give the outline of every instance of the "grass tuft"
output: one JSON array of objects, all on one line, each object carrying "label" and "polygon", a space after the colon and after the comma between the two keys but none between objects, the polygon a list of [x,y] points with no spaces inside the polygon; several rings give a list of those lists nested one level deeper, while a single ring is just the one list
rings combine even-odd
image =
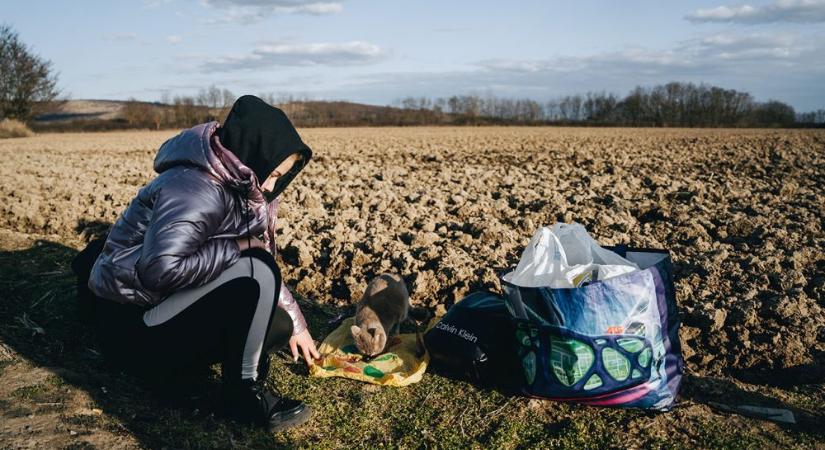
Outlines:
[{"label": "grass tuft", "polygon": [[11,138],[34,136],[34,132],[27,127],[26,124],[18,120],[12,119],[4,119],[0,121],[0,139]]}]

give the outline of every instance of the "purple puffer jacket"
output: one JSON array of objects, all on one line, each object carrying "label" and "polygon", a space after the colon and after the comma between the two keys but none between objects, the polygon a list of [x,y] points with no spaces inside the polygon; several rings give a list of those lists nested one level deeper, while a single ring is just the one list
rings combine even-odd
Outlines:
[{"label": "purple puffer jacket", "polygon": [[[240,253],[236,239],[247,233],[247,225],[253,237],[265,232],[266,224],[249,213],[249,220],[244,216],[245,204],[241,194],[222,184],[209,172],[210,139],[217,126],[217,122],[210,122],[185,130],[162,145],[154,161],[154,170],[160,174],[142,188],[111,228],[103,250],[92,268],[88,286],[97,296],[118,302],[150,307],[159,303],[168,295],[180,289],[200,286],[216,278],[220,273],[239,259]],[[293,335],[306,329],[306,323],[296,302],[282,283],[279,304],[293,319]]]}]

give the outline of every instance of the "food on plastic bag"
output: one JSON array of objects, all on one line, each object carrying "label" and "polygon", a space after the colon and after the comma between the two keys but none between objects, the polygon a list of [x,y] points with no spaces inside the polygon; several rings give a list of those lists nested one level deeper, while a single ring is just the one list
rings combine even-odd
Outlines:
[{"label": "food on plastic bag", "polygon": [[[353,341],[350,328],[354,323],[353,317],[344,320],[340,326],[326,337],[318,349],[322,356],[309,367],[310,377],[340,377],[354,379],[372,384],[401,387],[420,381],[429,363],[429,354],[425,352],[423,356],[418,355],[417,337],[415,333],[405,333],[394,336],[388,341],[383,353],[374,358],[366,358],[360,354]],[[429,326],[435,324],[434,319]]]},{"label": "food on plastic bag", "polygon": [[557,223],[551,228],[542,226],[533,236],[522,254],[519,264],[514,271],[503,276],[504,280],[515,285],[526,287],[570,288],[579,287],[598,280],[603,280],[638,270],[638,265],[602,247],[593,239],[582,225],[574,222],[570,224]]}]

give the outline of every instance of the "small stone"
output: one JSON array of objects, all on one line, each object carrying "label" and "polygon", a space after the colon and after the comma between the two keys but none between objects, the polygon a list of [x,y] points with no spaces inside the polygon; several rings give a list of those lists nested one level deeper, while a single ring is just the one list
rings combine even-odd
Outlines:
[{"label": "small stone", "polygon": [[717,264],[721,264],[724,260],[728,259],[728,251],[724,249],[713,255],[713,262]]},{"label": "small stone", "polygon": [[682,355],[684,359],[684,360],[688,360],[692,358],[696,353],[696,351],[692,348],[690,344],[686,342],[682,342],[681,345]]},{"label": "small stone", "polygon": [[462,233],[458,238],[457,240],[459,244],[466,246],[471,245],[473,241],[473,239],[471,235]]},{"label": "small stone", "polygon": [[303,205],[308,209],[315,209],[320,208],[322,204],[320,200],[317,196],[313,195],[307,195],[304,200]]},{"label": "small stone", "polygon": [[442,304],[438,304],[435,309],[435,313],[436,317],[441,317],[445,315],[447,311],[446,307]]},{"label": "small stone", "polygon": [[370,260],[369,256],[359,250],[356,250],[352,259],[352,265],[358,267],[368,264]]},{"label": "small stone", "polygon": [[712,317],[713,323],[712,330],[717,331],[721,329],[724,325],[727,316],[727,312],[722,309],[716,309]]},{"label": "small stone", "polygon": [[436,242],[440,237],[438,234],[431,232],[424,232],[416,235],[414,239],[414,245],[422,247],[426,247],[430,246]]}]

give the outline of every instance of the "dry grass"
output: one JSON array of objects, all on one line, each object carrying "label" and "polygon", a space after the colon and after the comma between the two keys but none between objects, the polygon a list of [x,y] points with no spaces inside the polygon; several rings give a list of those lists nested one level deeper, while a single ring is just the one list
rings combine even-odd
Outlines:
[{"label": "dry grass", "polygon": [[33,136],[34,134],[23,122],[13,119],[3,119],[0,123],[0,139],[10,138],[27,137]]}]

